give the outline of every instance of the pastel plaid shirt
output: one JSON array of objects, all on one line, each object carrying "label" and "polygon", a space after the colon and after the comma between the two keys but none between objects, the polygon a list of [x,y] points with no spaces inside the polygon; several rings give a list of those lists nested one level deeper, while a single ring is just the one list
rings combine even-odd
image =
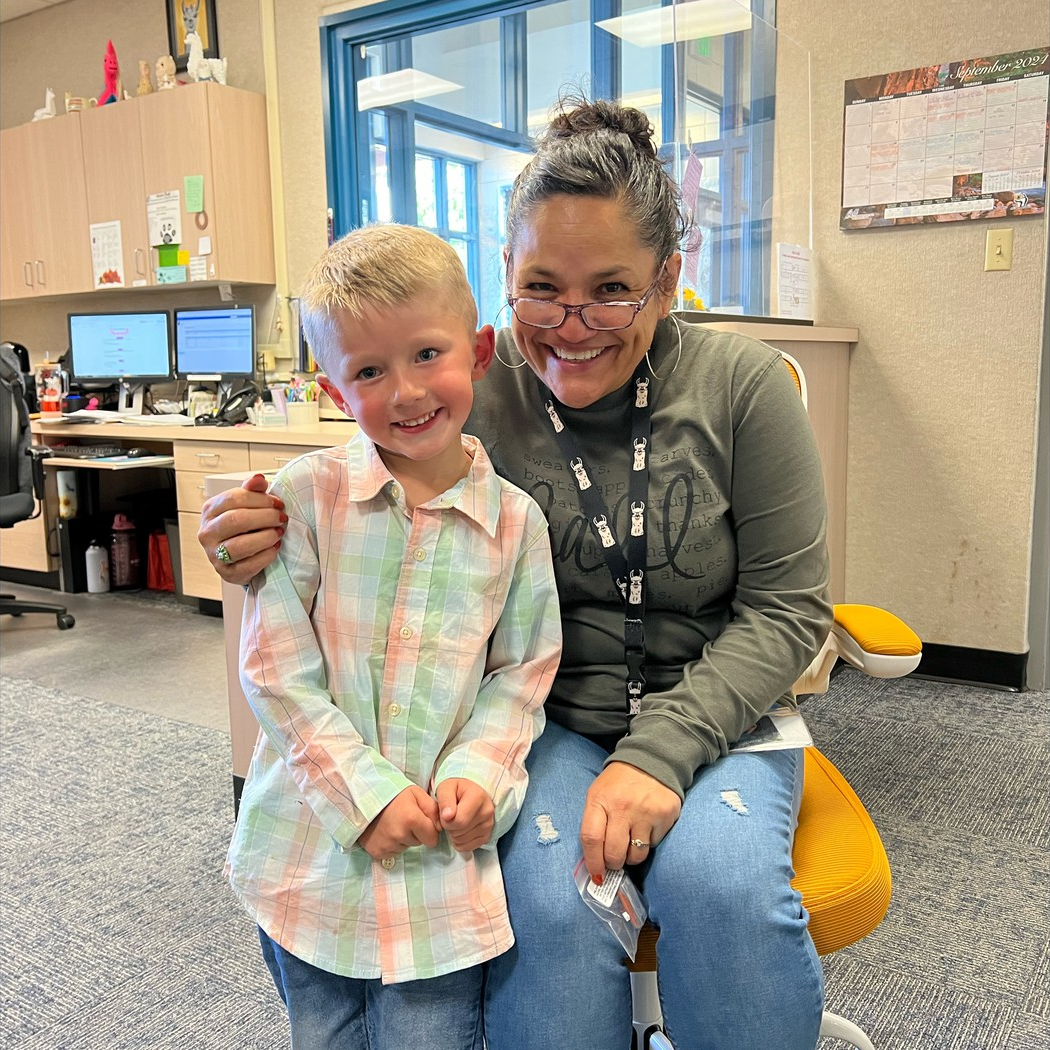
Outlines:
[{"label": "pastel plaid shirt", "polygon": [[[252,583],[246,596],[241,645],[241,682],[262,730],[256,744],[226,865],[232,888],[259,925],[290,953],[329,972],[392,983],[435,976],[474,965],[506,951],[513,944],[495,843],[517,817],[527,782],[523,761],[545,722],[542,709],[561,655],[560,617],[546,521],[531,497],[497,475],[478,440],[463,436],[474,463],[466,478],[441,496],[408,513],[403,494],[363,432],[344,447],[312,451],[286,466],[271,487],[284,501],[289,519],[279,558]],[[460,776],[482,785],[496,804],[493,840],[470,855],[459,854],[443,833],[435,849],[415,847],[380,864],[355,843],[374,817],[411,783],[432,793],[439,782]]]}]

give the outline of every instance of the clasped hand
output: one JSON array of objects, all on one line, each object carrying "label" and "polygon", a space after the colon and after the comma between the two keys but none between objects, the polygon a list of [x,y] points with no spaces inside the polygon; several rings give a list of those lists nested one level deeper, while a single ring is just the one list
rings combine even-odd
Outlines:
[{"label": "clasped hand", "polygon": [[395,856],[414,846],[436,847],[441,831],[445,831],[457,852],[469,853],[488,842],[494,827],[495,808],[492,800],[481,786],[470,780],[462,778],[451,778],[438,785],[435,798],[414,784],[405,788],[377,815],[358,839],[359,843],[374,860],[382,860]]}]

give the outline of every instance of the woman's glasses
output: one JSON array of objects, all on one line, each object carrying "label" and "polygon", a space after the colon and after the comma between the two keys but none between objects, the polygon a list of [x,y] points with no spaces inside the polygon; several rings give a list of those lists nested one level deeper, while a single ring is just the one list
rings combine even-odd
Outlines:
[{"label": "woman's glasses", "polygon": [[651,298],[664,272],[666,261],[661,266],[653,282],[639,301],[613,301],[571,305],[555,301],[521,297],[508,297],[507,301],[517,319],[528,326],[543,329],[554,329],[560,327],[570,315],[577,315],[588,328],[598,331],[613,331],[625,329],[632,325],[635,318]]}]

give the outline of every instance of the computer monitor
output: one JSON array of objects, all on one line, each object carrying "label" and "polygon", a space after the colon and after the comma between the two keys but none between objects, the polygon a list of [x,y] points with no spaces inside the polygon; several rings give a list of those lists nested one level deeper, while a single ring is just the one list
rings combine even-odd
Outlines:
[{"label": "computer monitor", "polygon": [[146,383],[171,381],[172,376],[170,320],[167,310],[98,313],[72,313],[68,315],[69,345],[68,365],[72,380],[89,388],[103,384],[119,384],[118,411],[141,415]]},{"label": "computer monitor", "polygon": [[249,305],[206,308],[182,308],[174,310],[175,350],[175,375],[181,379],[227,383],[233,380],[254,378],[255,368],[255,322],[254,307]]}]

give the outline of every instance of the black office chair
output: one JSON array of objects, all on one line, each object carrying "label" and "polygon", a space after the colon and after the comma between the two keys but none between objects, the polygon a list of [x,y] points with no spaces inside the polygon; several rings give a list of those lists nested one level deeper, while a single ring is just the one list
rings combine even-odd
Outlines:
[{"label": "black office chair", "polygon": [[[42,511],[44,492],[43,459],[51,453],[48,449],[32,446],[28,409],[25,398],[25,380],[17,354],[12,344],[4,343],[0,345],[0,463],[0,528],[10,528],[19,522],[37,517]],[[31,612],[55,614],[60,631],[74,627],[75,619],[63,605],[19,599],[10,594],[0,594],[0,614],[20,615]]]}]

